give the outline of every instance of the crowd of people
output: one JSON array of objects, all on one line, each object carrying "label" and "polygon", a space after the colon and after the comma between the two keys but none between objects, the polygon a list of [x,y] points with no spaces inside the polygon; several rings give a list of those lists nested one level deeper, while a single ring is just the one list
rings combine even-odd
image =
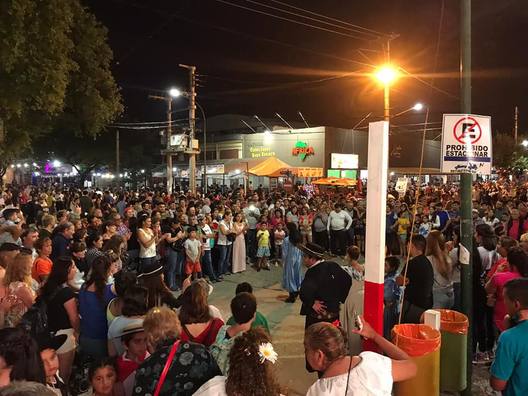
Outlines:
[{"label": "crowd of people", "polygon": [[[273,265],[282,266],[282,286],[288,293],[285,304],[301,299],[301,315],[306,316],[306,369],[318,372],[319,379],[310,389],[308,395],[360,394],[367,389],[374,394],[391,395],[392,384],[414,376],[417,368],[406,353],[390,342],[392,327],[399,322],[419,324],[427,308],[460,309],[460,263],[465,249],[460,243],[459,191],[455,184],[412,185],[402,197],[391,187],[387,201],[384,330],[380,336],[359,316],[362,328],[356,326],[360,305],[358,287],[364,280],[364,266],[359,262],[365,248],[366,200],[358,193],[265,191],[262,187],[246,193],[242,187],[227,192],[213,191],[206,195],[168,194],[162,190],[81,190],[51,186],[8,187],[1,193],[0,206],[0,390],[28,385],[21,381],[42,383],[55,394],[120,395],[277,395],[289,393],[280,384],[274,369],[277,358],[266,317],[260,312],[250,283],[237,284],[228,321],[207,299],[215,284],[238,272],[269,270]],[[491,364],[491,387],[514,394],[528,389],[527,379],[520,374],[528,368],[526,329],[528,309],[528,190],[520,184],[506,180],[474,184],[473,318],[474,364]],[[371,339],[383,353],[362,352],[352,345],[360,336]]]}]

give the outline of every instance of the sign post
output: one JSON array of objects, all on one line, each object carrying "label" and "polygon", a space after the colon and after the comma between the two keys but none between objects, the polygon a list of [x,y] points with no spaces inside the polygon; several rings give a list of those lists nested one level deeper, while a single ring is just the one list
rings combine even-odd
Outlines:
[{"label": "sign post", "polygon": [[[368,148],[368,183],[365,252],[364,313],[364,317],[378,333],[383,334],[383,295],[384,285],[386,210],[388,164],[389,134],[389,123],[385,121],[369,123]],[[376,350],[373,343],[367,341],[366,348],[372,350]]]}]

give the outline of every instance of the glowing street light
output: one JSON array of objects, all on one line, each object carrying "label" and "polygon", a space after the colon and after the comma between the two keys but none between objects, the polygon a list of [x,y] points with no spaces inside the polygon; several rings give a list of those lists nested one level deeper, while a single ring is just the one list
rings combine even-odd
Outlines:
[{"label": "glowing street light", "polygon": [[421,111],[423,109],[424,105],[421,103],[417,103],[413,106],[413,110],[417,111]]},{"label": "glowing street light", "polygon": [[169,91],[169,95],[173,98],[179,97],[182,94],[180,90],[176,88],[171,88]]},{"label": "glowing street light", "polygon": [[521,144],[526,148],[528,148],[528,140],[523,140]]},{"label": "glowing street light", "polygon": [[387,64],[380,67],[374,74],[376,80],[383,84],[384,88],[384,120],[389,122],[390,118],[390,86],[398,79],[399,75],[398,69],[392,65]]},{"label": "glowing street light", "polygon": [[384,85],[390,85],[398,79],[399,75],[398,69],[389,64],[380,67],[375,73],[375,75],[376,79]]}]

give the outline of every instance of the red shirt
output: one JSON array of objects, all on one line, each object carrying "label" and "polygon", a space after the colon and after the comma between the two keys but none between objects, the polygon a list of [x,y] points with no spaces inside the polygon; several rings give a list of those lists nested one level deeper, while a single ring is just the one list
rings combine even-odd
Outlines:
[{"label": "red shirt", "polygon": [[223,321],[217,318],[213,318],[209,324],[200,334],[196,336],[192,336],[188,331],[185,325],[182,324],[182,330],[180,336],[180,340],[183,342],[189,342],[187,341],[198,343],[208,347],[214,343],[216,339],[219,329],[224,325]]}]

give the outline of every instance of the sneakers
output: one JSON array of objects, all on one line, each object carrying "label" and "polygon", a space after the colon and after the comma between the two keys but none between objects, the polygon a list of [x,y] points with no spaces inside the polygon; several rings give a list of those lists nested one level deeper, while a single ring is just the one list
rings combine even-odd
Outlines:
[{"label": "sneakers", "polygon": [[472,364],[477,365],[489,365],[492,363],[492,359],[490,359],[490,356],[488,352],[476,352],[473,357]]}]

